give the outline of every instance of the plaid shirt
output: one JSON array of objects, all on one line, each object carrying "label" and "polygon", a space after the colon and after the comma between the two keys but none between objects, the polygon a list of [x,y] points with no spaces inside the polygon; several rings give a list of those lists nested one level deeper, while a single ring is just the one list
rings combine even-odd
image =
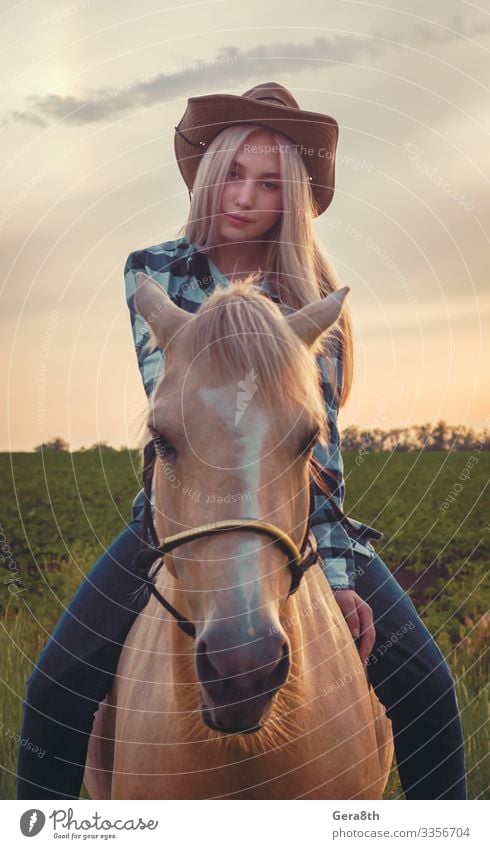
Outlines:
[{"label": "plaid shirt", "polygon": [[[184,236],[174,240],[132,252],[127,259],[124,271],[127,303],[130,313],[132,331],[139,368],[147,397],[152,393],[163,370],[163,351],[159,348],[149,350],[144,348],[149,339],[149,326],[135,310],[134,299],[136,288],[135,273],[140,270],[155,280],[168,294],[174,303],[193,314],[217,286],[223,287],[231,285],[208,256],[203,265],[203,255]],[[332,588],[355,588],[354,550],[370,558],[376,553],[368,538],[382,539],[383,533],[349,517],[344,523],[338,519],[328,499],[314,483],[310,519],[310,525],[316,538],[324,572]],[[313,453],[322,466],[337,506],[342,510],[345,492],[343,466],[337,422],[338,404],[324,357],[320,354],[317,358],[331,442],[325,447],[317,442]],[[280,305],[281,311],[290,312],[291,308],[280,302],[278,297],[271,292],[266,279],[260,285],[261,291]],[[338,386],[342,379],[342,358],[331,357]],[[362,542],[356,538],[359,533],[364,533]]]}]

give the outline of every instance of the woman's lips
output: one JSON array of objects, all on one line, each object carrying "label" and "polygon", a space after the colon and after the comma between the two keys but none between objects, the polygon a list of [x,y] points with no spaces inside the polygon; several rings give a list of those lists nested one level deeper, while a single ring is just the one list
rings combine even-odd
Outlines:
[{"label": "woman's lips", "polygon": [[245,219],[239,216],[234,215],[229,213],[225,213],[226,216],[230,223],[236,226],[242,227],[247,224],[252,223],[249,219]]}]

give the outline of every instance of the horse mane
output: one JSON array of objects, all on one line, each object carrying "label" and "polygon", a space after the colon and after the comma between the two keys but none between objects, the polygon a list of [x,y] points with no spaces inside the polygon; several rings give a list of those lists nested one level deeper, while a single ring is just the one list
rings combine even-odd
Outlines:
[{"label": "horse mane", "polygon": [[326,418],[314,349],[310,350],[296,335],[280,311],[279,306],[255,288],[255,275],[251,275],[227,288],[216,289],[202,305],[189,325],[186,337],[186,348],[190,361],[199,360],[199,367],[223,383],[233,380],[237,382],[253,380],[257,399],[267,410],[276,407],[289,408],[303,404],[320,428],[322,437],[326,438]]}]

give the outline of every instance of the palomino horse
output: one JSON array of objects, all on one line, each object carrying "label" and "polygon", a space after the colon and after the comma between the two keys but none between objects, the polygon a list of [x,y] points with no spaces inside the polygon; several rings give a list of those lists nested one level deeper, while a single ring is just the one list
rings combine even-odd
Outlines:
[{"label": "palomino horse", "polygon": [[[98,709],[90,742],[85,780],[91,798],[182,799],[224,798],[245,799],[373,799],[382,797],[393,753],[391,725],[368,683],[352,637],[318,562],[311,566],[294,594],[289,594],[301,559],[299,551],[309,527],[309,466],[315,441],[328,439],[316,359],[326,330],[338,319],[346,288],[286,316],[247,280],[217,291],[192,315],[178,308],[156,282],[139,273],[135,306],[152,328],[152,342],[165,350],[165,371],[150,401],[148,426],[159,447],[153,474],[154,524],[159,541],[182,533],[179,545],[168,550],[155,579],[155,588],[176,610],[170,616],[154,593],[134,624],[123,647],[112,690]],[[228,527],[218,533],[198,530],[217,522]],[[188,620],[190,634],[180,627],[175,617]]]}]

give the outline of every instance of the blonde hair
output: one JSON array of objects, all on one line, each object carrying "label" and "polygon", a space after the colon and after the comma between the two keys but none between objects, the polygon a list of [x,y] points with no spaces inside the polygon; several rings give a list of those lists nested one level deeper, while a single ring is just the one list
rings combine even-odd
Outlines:
[{"label": "blonde hair", "polygon": [[[204,254],[219,243],[215,211],[220,209],[221,195],[229,170],[238,150],[249,135],[258,130],[270,133],[278,147],[282,188],[283,210],[276,223],[264,236],[264,269],[260,269],[270,280],[282,302],[294,309],[298,309],[338,289],[339,285],[336,275],[319,242],[312,226],[315,209],[308,172],[301,156],[289,138],[268,128],[252,124],[242,124],[229,127],[217,134],[202,157],[195,179],[188,219],[180,232]],[[345,305],[336,326],[326,334],[324,345],[325,355],[341,357],[343,365],[342,387],[336,387],[339,406],[346,404],[352,384],[353,360],[352,327],[348,309]]]},{"label": "blonde hair", "polygon": [[222,383],[228,380],[243,381],[254,386],[258,399],[266,408],[294,410],[307,397],[309,414],[319,429],[322,440],[327,440],[326,418],[314,350],[302,345],[288,322],[284,321],[278,308],[261,292],[255,290],[254,274],[238,281],[231,287],[217,288],[202,305],[195,320],[190,323],[186,343],[186,350],[190,363],[199,359],[200,369]]}]

